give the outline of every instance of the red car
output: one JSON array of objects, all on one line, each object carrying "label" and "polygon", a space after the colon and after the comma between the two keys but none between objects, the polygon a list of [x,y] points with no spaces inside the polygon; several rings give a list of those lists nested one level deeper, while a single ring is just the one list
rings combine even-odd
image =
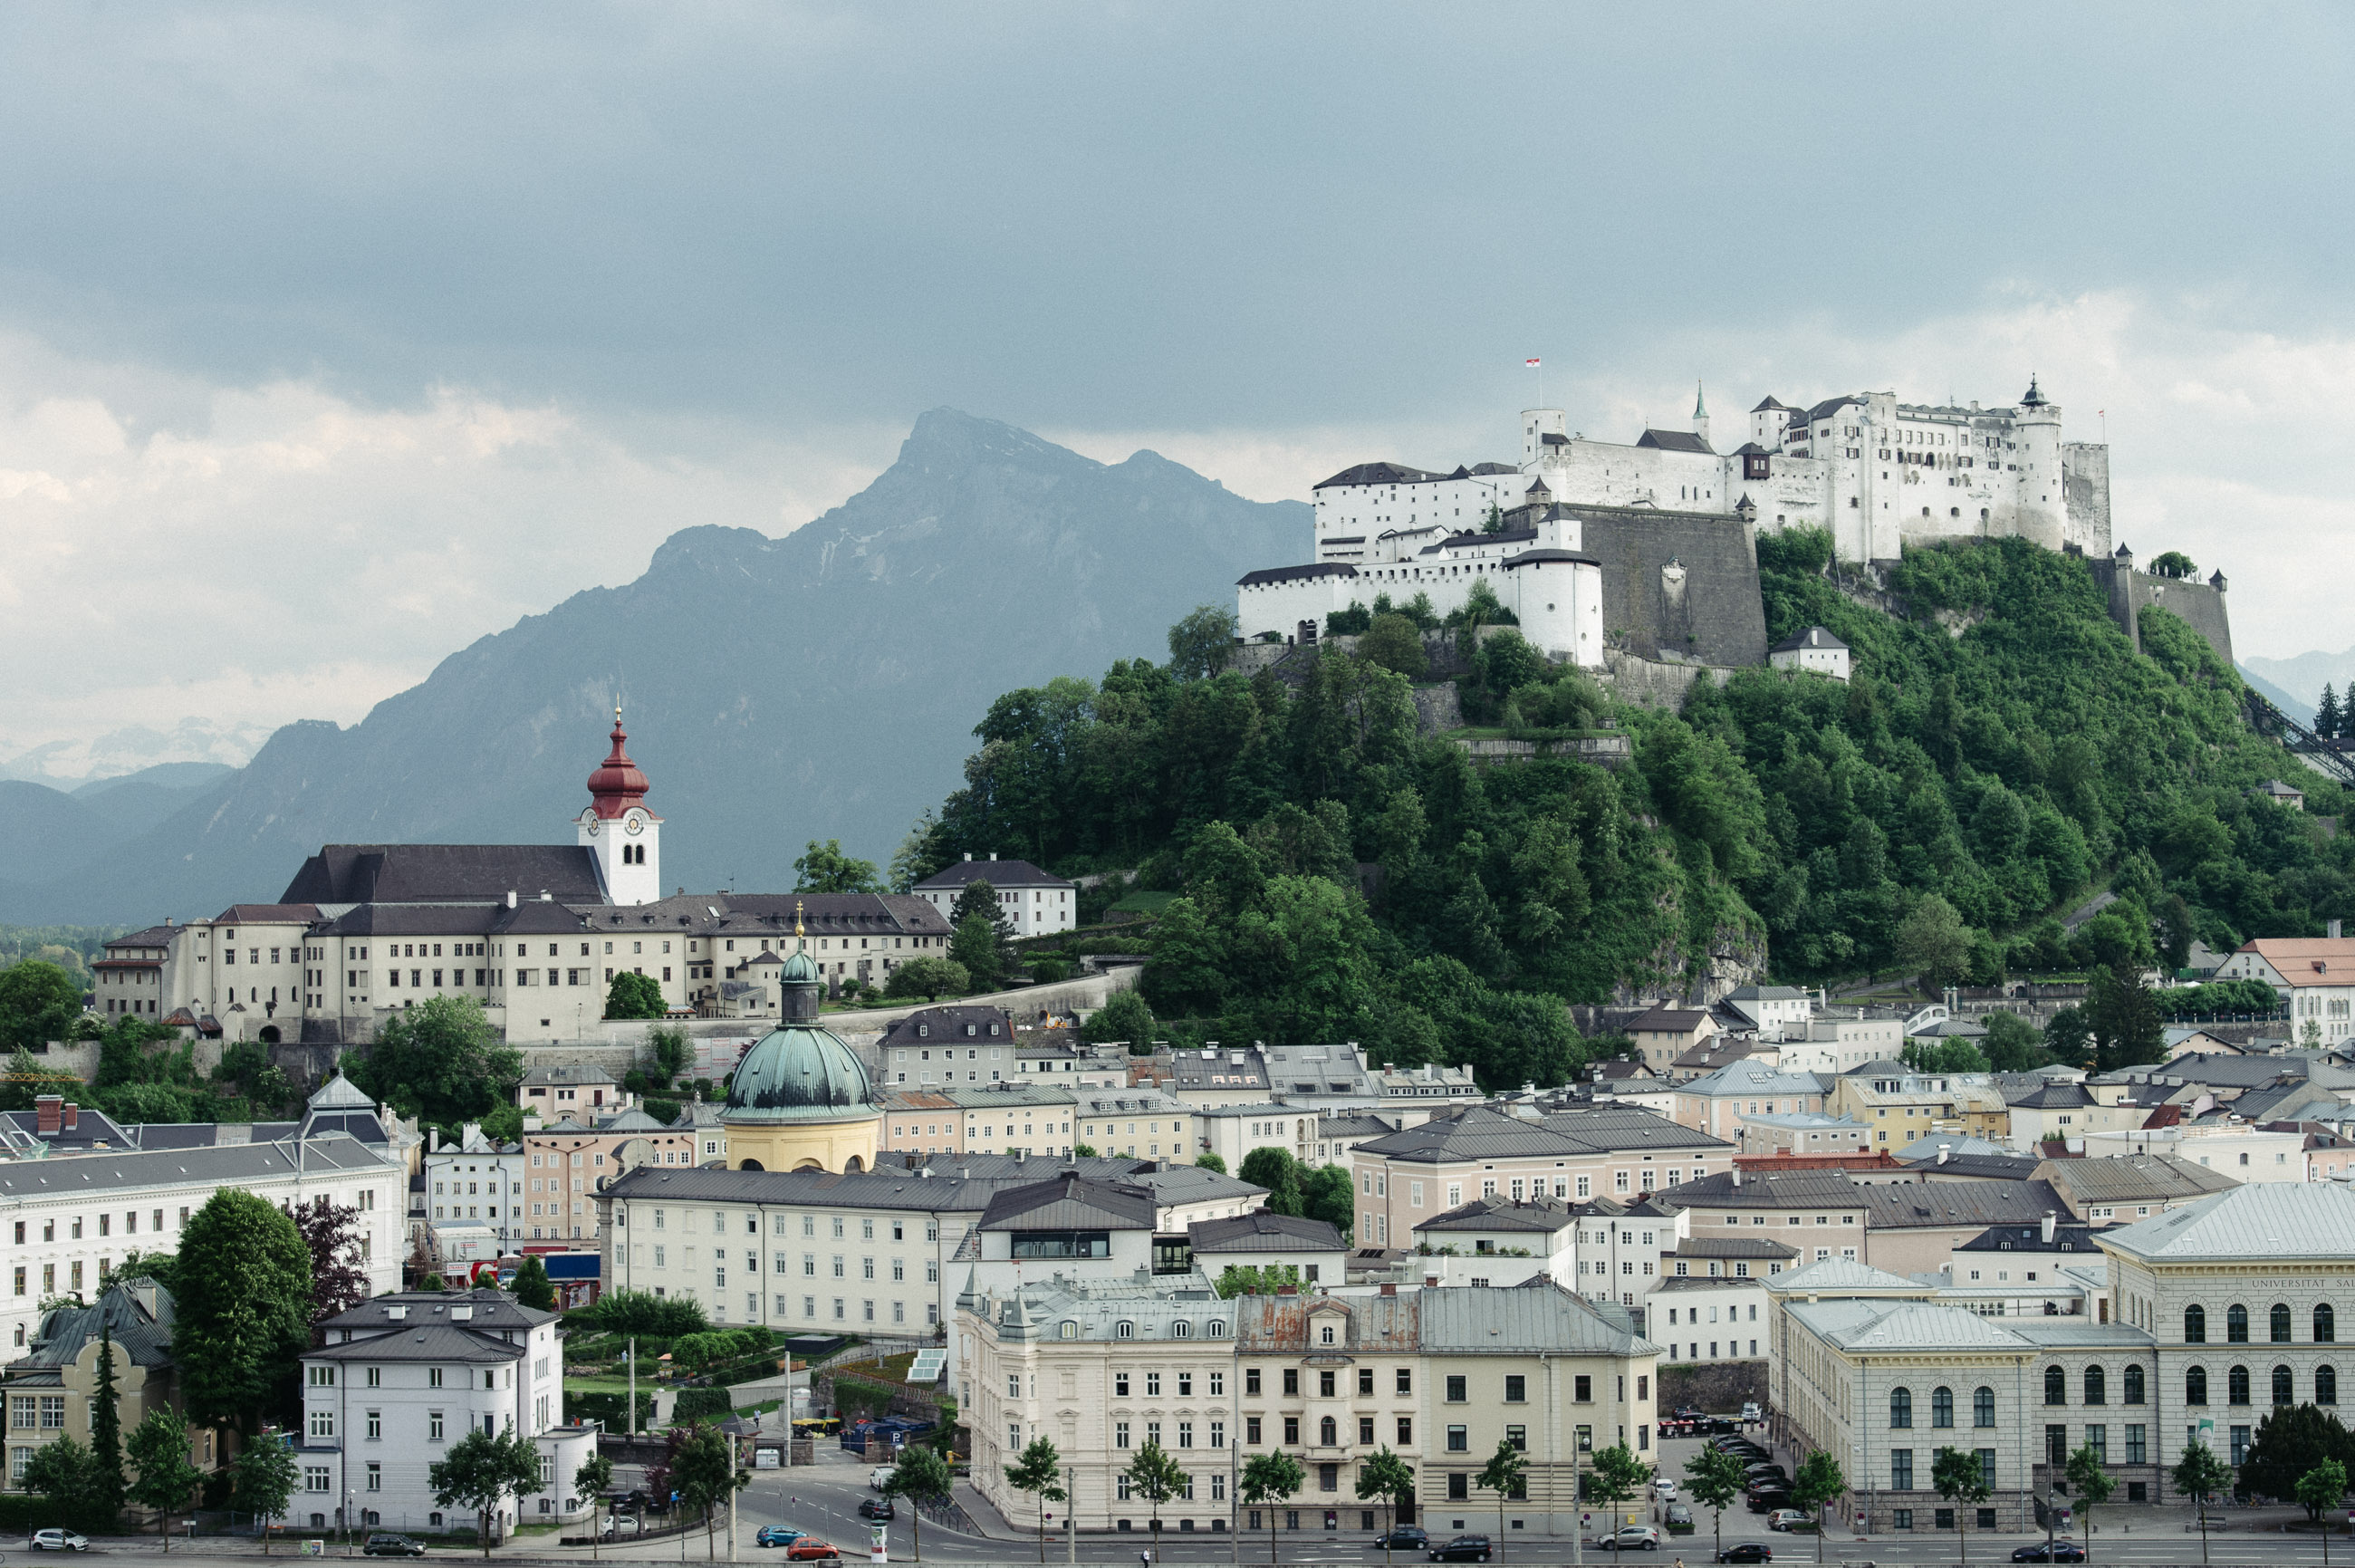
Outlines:
[{"label": "red car", "polygon": [[839,1560],[841,1555],[837,1548],[816,1539],[805,1537],[791,1544],[786,1552],[786,1561]]}]

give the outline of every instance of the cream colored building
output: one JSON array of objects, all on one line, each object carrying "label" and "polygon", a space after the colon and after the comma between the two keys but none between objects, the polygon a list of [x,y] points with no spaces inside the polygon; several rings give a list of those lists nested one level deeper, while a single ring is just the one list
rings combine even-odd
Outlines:
[{"label": "cream colored building", "polygon": [[[7,1490],[23,1491],[26,1469],[40,1447],[64,1437],[89,1446],[97,1403],[102,1334],[112,1340],[118,1420],[126,1435],[155,1410],[180,1410],[177,1371],[169,1349],[174,1306],[169,1293],[151,1280],[118,1281],[100,1293],[91,1307],[62,1306],[46,1311],[26,1353],[10,1364],[0,1385],[0,1407],[7,1412]],[[190,1432],[189,1459],[202,1471],[212,1473],[229,1456],[229,1430],[204,1428]]]},{"label": "cream colored building", "polygon": [[1103,1156],[1167,1159],[1191,1164],[1198,1151],[1195,1113],[1186,1103],[1160,1090],[1143,1085],[1124,1089],[1079,1090],[1070,1113],[1078,1124],[1077,1142]]},{"label": "cream colored building", "polygon": [[1865,1064],[1838,1078],[1822,1109],[1828,1114],[1867,1124],[1872,1130],[1871,1148],[1901,1148],[1931,1133],[1955,1133],[2001,1143],[2009,1137],[2010,1115],[2002,1095],[1983,1074],[1921,1073],[1892,1061]]}]

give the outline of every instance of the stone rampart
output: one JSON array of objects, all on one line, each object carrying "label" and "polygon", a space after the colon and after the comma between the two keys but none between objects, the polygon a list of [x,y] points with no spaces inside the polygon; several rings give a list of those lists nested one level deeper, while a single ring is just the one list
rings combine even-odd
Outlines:
[{"label": "stone rampart", "polygon": [[1767,644],[1753,526],[1737,517],[1629,507],[1579,507],[1583,550],[1602,563],[1604,628],[1614,646],[1652,661],[1668,654],[1706,665],[1735,667],[1764,665]]},{"label": "stone rampart", "polygon": [[2114,559],[2087,556],[2087,564],[2107,596],[2112,619],[2140,652],[2138,613],[2146,605],[2156,605],[2179,617],[2199,633],[2228,667],[2234,666],[2224,590],[2196,580],[2161,577],[2121,565]]}]

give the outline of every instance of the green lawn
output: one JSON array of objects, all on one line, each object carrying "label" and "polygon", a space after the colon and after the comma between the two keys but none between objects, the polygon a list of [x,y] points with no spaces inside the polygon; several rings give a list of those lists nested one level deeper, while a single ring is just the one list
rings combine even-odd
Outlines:
[{"label": "green lawn", "polygon": [[1154,915],[1161,913],[1168,904],[1180,895],[1172,891],[1136,891],[1129,893],[1110,907],[1113,911]]}]

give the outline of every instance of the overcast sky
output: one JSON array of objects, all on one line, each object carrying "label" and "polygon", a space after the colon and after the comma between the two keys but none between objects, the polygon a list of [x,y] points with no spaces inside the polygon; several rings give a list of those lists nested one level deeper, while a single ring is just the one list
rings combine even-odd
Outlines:
[{"label": "overcast sky", "polygon": [[23,5],[0,8],[0,654],[14,672],[0,710],[0,760],[38,748],[54,773],[241,748],[289,719],[354,720],[453,651],[584,586],[629,581],[672,529],[706,521],[784,531],[844,498],[886,464],[916,414],[941,403],[1017,422],[1107,460],[1147,444],[1257,497],[1293,496],[1341,464],[1379,456],[1434,465],[1508,456],[1534,355],[1576,429],[1616,439],[1687,414],[1697,379],[1721,421],[1771,392],[1795,403],[1849,389],[2009,403],[2039,374],[2074,438],[2112,441],[2117,537],[2227,570],[2240,651],[2277,656],[2355,643],[2355,512],[2343,475],[2355,397],[2348,264],[2352,14],[2339,7],[1974,6],[1959,11],[1259,4],[1243,5]]}]

